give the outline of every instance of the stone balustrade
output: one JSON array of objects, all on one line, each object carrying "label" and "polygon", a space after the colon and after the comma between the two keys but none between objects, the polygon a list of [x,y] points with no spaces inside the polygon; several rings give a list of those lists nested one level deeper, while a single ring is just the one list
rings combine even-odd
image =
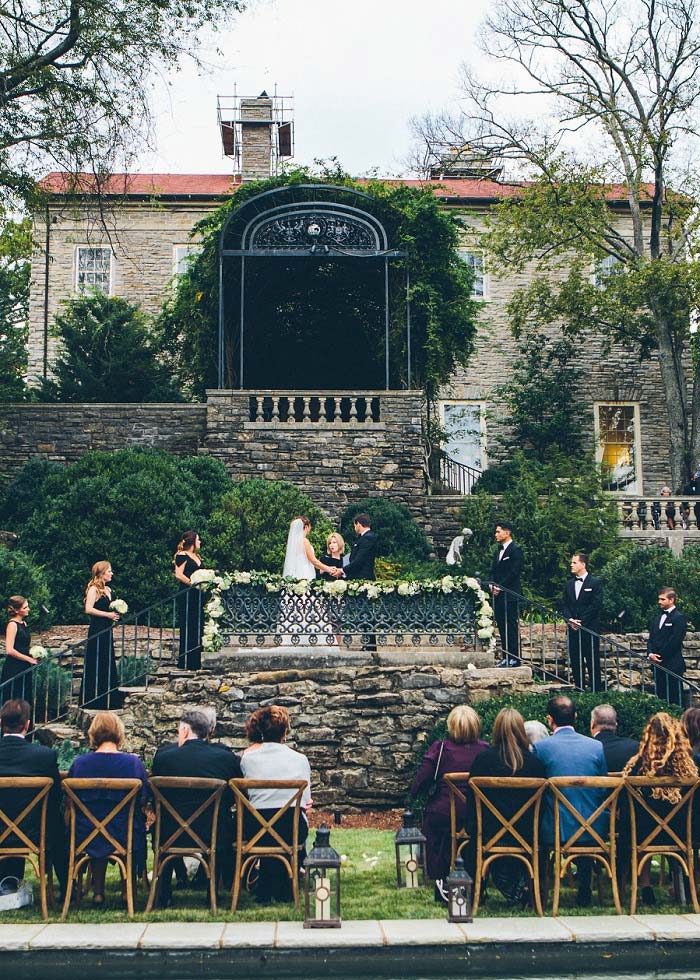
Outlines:
[{"label": "stone balustrade", "polygon": [[625,530],[666,531],[675,529],[696,530],[700,529],[700,497],[689,496],[684,498],[679,496],[667,497],[659,495],[655,497],[631,497],[616,500],[621,528]]},{"label": "stone balustrade", "polygon": [[250,422],[260,424],[326,424],[337,425],[376,424],[381,421],[381,395],[376,393],[358,394],[354,392],[308,393],[260,391],[249,394]]}]

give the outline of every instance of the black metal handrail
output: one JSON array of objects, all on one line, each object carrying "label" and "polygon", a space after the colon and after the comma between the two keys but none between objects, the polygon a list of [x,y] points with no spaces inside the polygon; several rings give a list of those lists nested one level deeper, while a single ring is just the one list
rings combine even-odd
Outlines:
[{"label": "black metal handrail", "polygon": [[[0,705],[12,697],[23,696],[32,706],[33,727],[61,721],[82,708],[99,707],[118,707],[121,700],[120,691],[129,687],[149,687],[159,667],[174,666],[182,655],[180,640],[179,622],[188,615],[191,602],[202,602],[202,592],[196,588],[184,589],[133,614],[128,614],[113,626],[109,626],[94,635],[63,647],[0,685]],[[110,655],[104,656],[104,670],[99,680],[86,679],[85,664],[89,641],[98,645],[107,641],[111,631],[114,641],[114,662]]]},{"label": "black metal handrail", "polygon": [[[585,664],[579,663],[577,672],[569,645],[569,635],[566,623],[558,611],[546,605],[499,586],[507,605],[514,602],[517,611],[518,637],[505,637],[510,651],[500,650],[506,658],[512,657],[547,680],[571,686],[578,690],[592,690],[592,685],[584,681],[589,678]],[[652,692],[661,689],[666,700],[683,705],[689,702],[700,703],[700,686],[668,669],[649,660],[646,651],[640,652],[612,637],[580,627],[578,631],[582,638],[573,652],[574,658],[590,644],[591,656],[598,656],[600,664],[601,690],[635,690]],[[517,643],[518,654],[513,653]],[[505,616],[506,627],[510,620]]]},{"label": "black metal handrail", "polygon": [[444,493],[445,489],[460,495],[470,495],[474,485],[481,475],[481,471],[475,468],[457,461],[442,453],[440,458],[439,479]]}]

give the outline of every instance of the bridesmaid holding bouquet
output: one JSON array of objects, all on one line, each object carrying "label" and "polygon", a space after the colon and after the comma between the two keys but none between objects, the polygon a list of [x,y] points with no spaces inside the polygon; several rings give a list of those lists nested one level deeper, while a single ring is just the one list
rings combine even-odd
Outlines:
[{"label": "bridesmaid holding bouquet", "polygon": [[204,625],[204,596],[201,590],[191,585],[191,576],[204,566],[198,553],[201,546],[200,536],[194,530],[188,530],[183,535],[174,555],[173,564],[174,575],[181,587],[177,597],[178,623],[179,629],[179,647],[178,668],[189,670],[197,670],[201,668],[202,636]]},{"label": "bridesmaid holding bouquet", "polygon": [[112,608],[112,592],[109,584],[113,577],[112,565],[107,561],[99,561],[92,566],[92,577],[86,588],[85,601],[85,611],[90,620],[85,658],[81,695],[83,705],[92,709],[108,710],[121,707],[122,698],[118,690],[119,679],[114,651],[113,628],[120,614]]}]

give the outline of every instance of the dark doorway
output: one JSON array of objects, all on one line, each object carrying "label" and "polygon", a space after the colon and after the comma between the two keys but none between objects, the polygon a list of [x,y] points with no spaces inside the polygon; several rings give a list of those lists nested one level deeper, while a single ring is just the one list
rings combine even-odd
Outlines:
[{"label": "dark doorway", "polygon": [[246,262],[246,312],[243,337],[244,355],[244,387],[249,388],[311,390],[367,390],[385,388],[385,280],[383,260],[370,258],[357,260],[275,257],[256,257]]}]

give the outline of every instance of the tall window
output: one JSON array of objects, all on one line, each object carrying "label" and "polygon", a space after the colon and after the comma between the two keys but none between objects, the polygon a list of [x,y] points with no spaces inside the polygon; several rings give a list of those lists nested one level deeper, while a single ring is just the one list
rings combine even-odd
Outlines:
[{"label": "tall window", "polygon": [[484,299],[488,298],[488,281],[485,272],[483,252],[467,250],[460,250],[459,254],[461,258],[472,270],[474,274],[474,281],[472,287],[472,297],[476,299]]},{"label": "tall window", "polygon": [[638,405],[633,403],[621,404],[595,404],[598,457],[603,469],[603,489],[634,494],[641,491],[641,457],[639,411]]},{"label": "tall window", "polygon": [[442,426],[446,434],[446,440],[443,444],[442,448],[446,455],[458,462],[478,470],[483,470],[486,464],[486,435],[484,407],[480,402],[457,401],[441,401],[439,404]]},{"label": "tall window", "polygon": [[78,246],[77,250],[76,263],[76,291],[81,294],[93,292],[99,292],[109,295],[111,288],[111,249],[107,247]]},{"label": "tall window", "polygon": [[610,255],[606,255],[595,262],[594,271],[594,281],[596,286],[601,287],[610,276],[620,265],[620,261],[616,256]]},{"label": "tall window", "polygon": [[173,245],[173,275],[178,276],[186,272],[189,266],[190,257],[201,252],[201,246],[197,244],[187,244],[183,245]]}]

